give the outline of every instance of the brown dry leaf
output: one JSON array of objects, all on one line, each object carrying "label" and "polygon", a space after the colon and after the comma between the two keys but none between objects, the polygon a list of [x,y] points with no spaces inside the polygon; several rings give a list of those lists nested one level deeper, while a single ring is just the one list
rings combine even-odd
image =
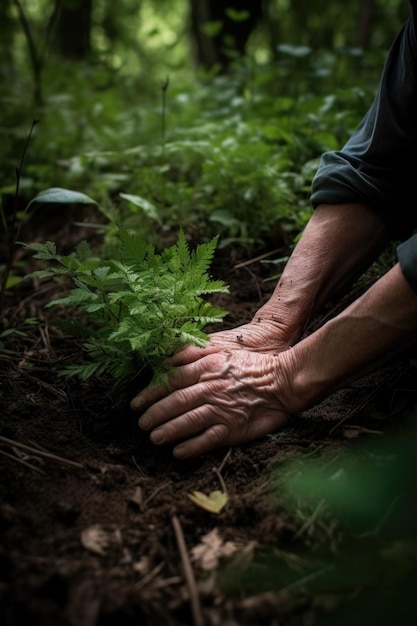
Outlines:
[{"label": "brown dry leaf", "polygon": [[141,508],[143,504],[143,494],[142,489],[139,485],[134,491],[132,495],[128,498],[129,502],[130,502]]},{"label": "brown dry leaf", "polygon": [[81,533],[81,542],[84,548],[97,555],[102,556],[105,554],[105,549],[109,546],[110,540],[108,533],[102,529],[101,525],[94,525],[84,529]]},{"label": "brown dry leaf", "polygon": [[227,494],[218,490],[216,490],[211,492],[207,497],[203,492],[197,491],[193,491],[192,494],[187,494],[191,501],[209,512],[218,514],[223,509],[226,504],[228,500]]},{"label": "brown dry leaf", "polygon": [[147,556],[143,556],[140,560],[133,564],[133,570],[137,573],[143,576],[149,572],[150,570],[150,558]]}]

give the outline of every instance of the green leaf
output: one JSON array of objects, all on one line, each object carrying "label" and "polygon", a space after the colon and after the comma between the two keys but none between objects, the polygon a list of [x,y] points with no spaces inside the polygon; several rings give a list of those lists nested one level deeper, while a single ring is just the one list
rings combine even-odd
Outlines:
[{"label": "green leaf", "polygon": [[10,276],[7,278],[6,285],[6,290],[13,288],[13,287],[22,282],[23,278],[18,276]]},{"label": "green leaf", "polygon": [[94,269],[93,272],[94,276],[101,281],[104,281],[110,270],[110,266],[102,266]]},{"label": "green leaf", "polygon": [[224,226],[230,228],[241,225],[239,219],[233,215],[231,211],[220,209],[213,211],[209,216],[210,221],[219,223]]},{"label": "green leaf", "polygon": [[56,246],[54,242],[48,241],[43,244],[39,243],[28,244],[22,243],[23,247],[29,250],[35,251],[34,259],[35,258],[46,260],[57,259]]},{"label": "green leaf", "polygon": [[105,309],[105,304],[103,303],[92,303],[94,304],[89,304],[85,306],[85,309],[87,313],[94,313],[100,310]]},{"label": "green leaf", "polygon": [[80,262],[84,262],[88,260],[92,255],[93,254],[90,245],[84,240],[77,245],[76,250],[76,254]]},{"label": "green leaf", "polygon": [[80,192],[57,187],[53,187],[39,193],[30,202],[26,210],[28,209],[30,205],[37,203],[42,204],[78,204],[97,205],[97,202],[85,194]]},{"label": "green leaf", "polygon": [[0,337],[3,338],[4,338],[15,333],[15,329],[13,328],[9,328],[7,329],[6,329],[0,333]]},{"label": "green leaf", "polygon": [[209,37],[213,37],[219,34],[223,26],[223,22],[220,20],[216,20],[218,21],[209,21],[204,24],[201,29],[204,35],[208,36]]},{"label": "green leaf", "polygon": [[206,346],[208,338],[208,336],[201,331],[195,330],[192,332],[181,331],[180,335],[183,345],[189,344],[193,344],[197,346],[202,348]]},{"label": "green leaf", "polygon": [[120,197],[124,199],[130,203],[142,209],[147,216],[161,223],[156,206],[141,196],[128,194],[124,193],[119,193]]},{"label": "green leaf", "polygon": [[226,9],[226,14],[231,20],[235,22],[239,22],[246,21],[250,16],[250,15],[249,11],[245,10],[237,10],[230,7]]}]

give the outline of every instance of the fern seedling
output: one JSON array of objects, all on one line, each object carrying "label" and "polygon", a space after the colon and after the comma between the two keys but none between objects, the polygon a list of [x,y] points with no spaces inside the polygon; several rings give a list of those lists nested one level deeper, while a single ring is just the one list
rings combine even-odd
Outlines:
[{"label": "fern seedling", "polygon": [[141,242],[122,230],[119,234],[119,253],[116,258],[104,259],[94,254],[87,243],[82,241],[69,256],[58,255],[54,242],[22,244],[35,253],[34,257],[48,262],[50,266],[30,274],[41,279],[51,277],[69,277],[74,285],[64,297],[53,299],[46,306],[67,306],[80,312],[76,319],[59,326],[82,338],[86,356],[83,362],[70,365],[61,374],[77,376],[83,380],[105,374],[111,375],[117,382],[135,377],[142,369],[150,367],[155,380],[166,372],[165,360],[175,352],[189,343],[203,347],[209,338],[204,329],[207,325],[221,322],[228,312],[206,301],[205,296],[220,292],[227,293],[229,288],[222,280],[213,280],[209,273],[217,243],[217,237],[191,251],[182,230],[176,244],[157,254],[153,246]]}]

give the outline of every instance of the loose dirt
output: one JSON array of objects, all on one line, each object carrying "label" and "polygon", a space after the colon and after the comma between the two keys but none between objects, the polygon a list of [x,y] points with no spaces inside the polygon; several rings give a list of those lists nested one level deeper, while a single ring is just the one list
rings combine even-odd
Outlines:
[{"label": "loose dirt", "polygon": [[[139,380],[115,391],[107,379],[82,382],[57,376],[60,368],[79,356],[80,346],[53,327],[55,311],[44,306],[54,295],[55,283],[34,284],[28,281],[8,295],[6,315],[10,324],[24,333],[9,336],[0,364],[0,534],[0,620],[3,626],[26,624],[45,626],[234,626],[344,624],[340,607],[351,606],[355,598],[373,598],[374,581],[355,581],[346,589],[323,592],[310,589],[303,564],[309,557],[328,547],[336,558],[344,537],[339,522],[312,507],[310,517],[291,502],[286,485],[295,471],[286,464],[313,460],[321,466],[332,464],[336,473],[345,454],[360,441],[363,450],[406,429],[417,395],[415,362],[412,354],[384,368],[293,420],[284,431],[245,446],[219,451],[197,460],[180,462],[173,459],[170,449],[156,449],[137,425],[137,416],[130,411],[129,401],[145,382]],[[220,250],[212,274],[227,281],[232,292],[219,303],[230,311],[224,327],[233,327],[248,321],[270,294],[274,283],[265,280],[271,269],[260,261],[237,267],[245,258],[243,252]],[[229,501],[219,513],[206,511],[188,497],[194,492],[226,492]],[[84,233],[61,228],[53,234],[68,246]],[[268,555],[291,572],[288,576],[267,569]],[[51,234],[37,231],[37,238],[44,241]],[[37,325],[24,322],[29,318],[37,318]]]}]

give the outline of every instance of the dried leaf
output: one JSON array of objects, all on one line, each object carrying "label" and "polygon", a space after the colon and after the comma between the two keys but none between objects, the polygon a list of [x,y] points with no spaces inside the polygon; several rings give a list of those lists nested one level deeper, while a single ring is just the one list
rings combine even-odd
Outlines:
[{"label": "dried leaf", "polygon": [[141,508],[143,504],[143,496],[142,489],[139,485],[135,490],[133,494],[128,498],[129,502],[130,502]]},{"label": "dried leaf", "polygon": [[233,542],[228,541],[226,542],[220,537],[218,529],[214,527],[214,529],[202,537],[201,543],[194,547],[191,552],[192,560],[198,564],[204,571],[211,571],[217,568],[220,559],[226,557],[232,556],[238,549],[237,545]]},{"label": "dried leaf", "polygon": [[207,497],[203,492],[197,491],[192,492],[192,494],[187,494],[190,500],[202,508],[212,513],[218,514],[224,507],[228,501],[228,496],[224,492],[217,490],[211,492]]},{"label": "dried leaf", "polygon": [[102,556],[105,554],[105,550],[109,544],[109,538],[108,534],[102,529],[100,525],[93,525],[82,531],[81,536],[81,542],[84,548],[97,555]]}]

